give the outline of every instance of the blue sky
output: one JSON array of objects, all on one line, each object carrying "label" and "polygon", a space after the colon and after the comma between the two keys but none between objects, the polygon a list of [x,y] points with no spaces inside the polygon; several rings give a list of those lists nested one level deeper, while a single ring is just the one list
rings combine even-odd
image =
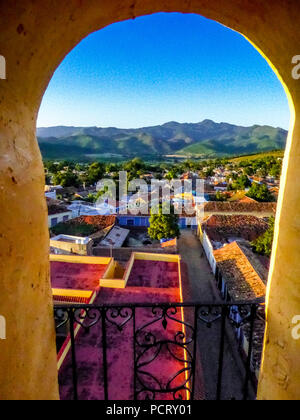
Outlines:
[{"label": "blue sky", "polygon": [[113,126],[125,128],[140,127],[161,124],[169,121],[188,122],[197,122],[207,119],[232,123],[240,125],[265,124],[287,128],[290,116],[286,97],[280,82],[266,62],[254,48],[240,35],[217,23],[196,15],[185,15],[174,13],[152,15],[114,24],[91,35],[82,41],[65,59],[56,71],[44,96],[39,115],[38,126],[70,125],[79,126]]}]

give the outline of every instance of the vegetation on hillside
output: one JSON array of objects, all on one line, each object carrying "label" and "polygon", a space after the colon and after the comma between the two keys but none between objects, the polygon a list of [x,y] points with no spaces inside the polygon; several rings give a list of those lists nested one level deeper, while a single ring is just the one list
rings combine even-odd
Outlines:
[{"label": "vegetation on hillside", "polygon": [[274,227],[275,219],[276,218],[272,217],[269,220],[269,227],[267,231],[261,236],[250,244],[252,245],[254,252],[255,252],[262,255],[269,256],[271,255],[273,242],[274,232]]},{"label": "vegetation on hillside", "polygon": [[272,150],[284,149],[288,133],[283,129],[265,126],[242,127],[225,123],[216,123],[210,120],[204,120],[203,122],[194,124],[171,122],[158,126],[135,129],[102,128],[92,127],[58,127],[42,128],[37,130],[38,139],[42,154],[46,158],[52,159],[59,158],[72,158],[77,160],[85,158],[111,154],[112,157],[137,156],[143,157],[176,154],[188,156],[199,156],[210,158],[221,156],[229,156],[253,153],[259,151],[264,152]]},{"label": "vegetation on hillside", "polygon": [[233,158],[230,158],[230,162],[237,164],[242,161],[246,161],[245,160],[249,161],[259,159],[270,158],[278,158],[282,159],[284,156],[284,150],[274,150],[272,151],[264,152],[245,155],[237,156]]}]

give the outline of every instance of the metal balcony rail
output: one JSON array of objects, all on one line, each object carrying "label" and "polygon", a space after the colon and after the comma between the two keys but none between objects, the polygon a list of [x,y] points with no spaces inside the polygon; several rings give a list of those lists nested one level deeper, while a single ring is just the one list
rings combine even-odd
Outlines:
[{"label": "metal balcony rail", "polygon": [[[54,311],[57,335],[58,350],[65,358],[59,373],[61,383],[64,382],[64,366],[69,364],[69,368],[72,394],[65,399],[87,399],[86,395],[81,392],[81,378],[83,370],[77,356],[83,341],[88,339],[92,331],[94,337],[93,348],[97,347],[100,374],[99,385],[103,393],[103,400],[117,399],[115,395],[111,396],[110,377],[116,374],[111,372],[111,352],[116,356],[116,347],[112,342],[118,337],[118,355],[123,358],[122,364],[131,383],[131,396],[127,399],[140,400],[172,399],[177,400],[212,399],[255,399],[257,379],[263,337],[261,333],[264,323],[264,304],[262,300],[253,302],[207,303],[118,304],[114,305],[91,305],[73,304],[55,305]],[[236,360],[232,354],[239,354],[239,363],[233,362],[234,367],[239,373],[239,380],[232,379],[231,372],[227,359]],[[160,371],[167,371],[170,378],[160,378]],[[239,388],[237,392],[228,390],[232,383]],[[62,341],[64,350],[60,349]],[[205,382],[210,382],[208,388]],[[113,390],[117,392],[114,385]]]}]

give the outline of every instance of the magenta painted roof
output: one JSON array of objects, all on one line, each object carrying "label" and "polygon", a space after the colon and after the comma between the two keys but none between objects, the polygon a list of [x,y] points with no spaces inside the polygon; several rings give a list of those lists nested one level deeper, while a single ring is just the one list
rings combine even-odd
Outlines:
[{"label": "magenta painted roof", "polygon": [[149,261],[143,260],[136,260],[132,268],[130,276],[127,283],[127,286],[143,287],[154,288],[174,288],[179,287],[178,268],[178,263],[176,262]]},{"label": "magenta painted roof", "polygon": [[[151,303],[180,302],[178,267],[177,263],[169,263],[137,260],[134,264],[126,289],[106,288],[100,288],[94,304],[133,303]],[[107,327],[107,355],[108,367],[109,399],[116,400],[126,400],[133,399],[133,374],[134,370],[133,333],[133,322],[131,318],[121,329],[117,327],[127,319],[127,316],[131,313],[123,309],[122,316],[114,317],[114,312],[108,311],[106,323]],[[82,328],[76,339],[76,354],[78,369],[78,385],[79,399],[92,400],[104,400],[103,377],[103,366],[102,333],[101,323],[99,323],[86,332]],[[142,356],[139,362],[143,363],[149,361],[142,369],[145,373],[140,376],[140,380],[150,383],[153,379],[149,379],[148,373],[154,376],[165,386],[172,377],[184,367],[184,353],[180,346],[169,345],[163,344],[158,356],[152,361],[153,354],[159,350],[157,346],[150,349]],[[181,312],[178,308],[177,313],[170,314],[173,319],[169,319],[165,330],[163,326],[159,307],[154,313],[151,308],[136,308],[136,330],[147,324],[152,323],[146,329],[141,331],[140,341],[146,332],[155,335],[158,340],[167,340],[174,341],[175,334],[182,331],[181,324],[175,321],[181,321]],[[73,399],[71,357],[69,353],[59,372],[60,394],[63,400]],[[172,380],[172,388],[185,382],[185,375],[182,373]],[[172,399],[173,395],[159,393],[156,397],[160,399]],[[137,344],[136,349],[138,355],[145,349]],[[170,352],[176,355],[179,360],[175,359]],[[184,391],[182,398],[186,396]]]},{"label": "magenta painted roof", "polygon": [[87,290],[94,290],[99,286],[99,282],[103,275],[108,265],[96,264],[89,264],[69,263],[63,262],[51,261],[50,265],[51,271],[51,282],[52,288],[64,289]]}]

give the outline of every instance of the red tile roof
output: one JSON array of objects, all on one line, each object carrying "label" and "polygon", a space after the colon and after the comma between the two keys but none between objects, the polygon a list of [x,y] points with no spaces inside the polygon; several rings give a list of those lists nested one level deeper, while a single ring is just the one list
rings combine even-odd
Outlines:
[{"label": "red tile roof", "polygon": [[212,201],[204,203],[204,211],[212,213],[244,213],[266,213],[275,214],[277,204],[272,202],[266,203],[262,203],[254,201],[246,202],[213,202]]},{"label": "red tile roof", "polygon": [[71,211],[69,210],[68,210],[66,206],[61,204],[58,200],[55,200],[48,197],[46,197],[46,199],[48,210],[48,215],[52,215],[67,212]]},{"label": "red tile roof", "polygon": [[70,303],[68,304],[74,303],[83,304],[87,304],[90,302],[90,298],[89,297],[85,298],[86,297],[72,296],[74,297],[69,296],[65,296],[53,295],[53,298],[54,302],[61,303]]},{"label": "red tile roof", "polygon": [[260,297],[264,297],[266,292],[266,287],[262,280],[237,242],[233,242],[233,243],[226,245],[222,248],[213,252],[218,266],[227,284],[229,294],[232,300],[252,300]]},{"label": "red tile roof", "polygon": [[211,240],[223,242],[232,237],[238,237],[249,241],[253,241],[263,234],[268,228],[268,223],[262,219],[255,216],[238,214],[236,215],[231,215],[213,214],[206,221],[202,223],[202,228],[207,234]]},{"label": "red tile roof", "polygon": [[237,201],[240,203],[253,203],[253,202],[257,203],[257,201],[252,198],[248,197],[249,196],[244,196],[244,197]]},{"label": "red tile roof", "polygon": [[104,229],[116,223],[116,216],[112,215],[104,216],[106,215],[98,215],[96,216],[80,216],[71,220],[70,220],[66,223],[71,224],[78,224],[76,225],[85,224],[96,225],[99,230]]}]

